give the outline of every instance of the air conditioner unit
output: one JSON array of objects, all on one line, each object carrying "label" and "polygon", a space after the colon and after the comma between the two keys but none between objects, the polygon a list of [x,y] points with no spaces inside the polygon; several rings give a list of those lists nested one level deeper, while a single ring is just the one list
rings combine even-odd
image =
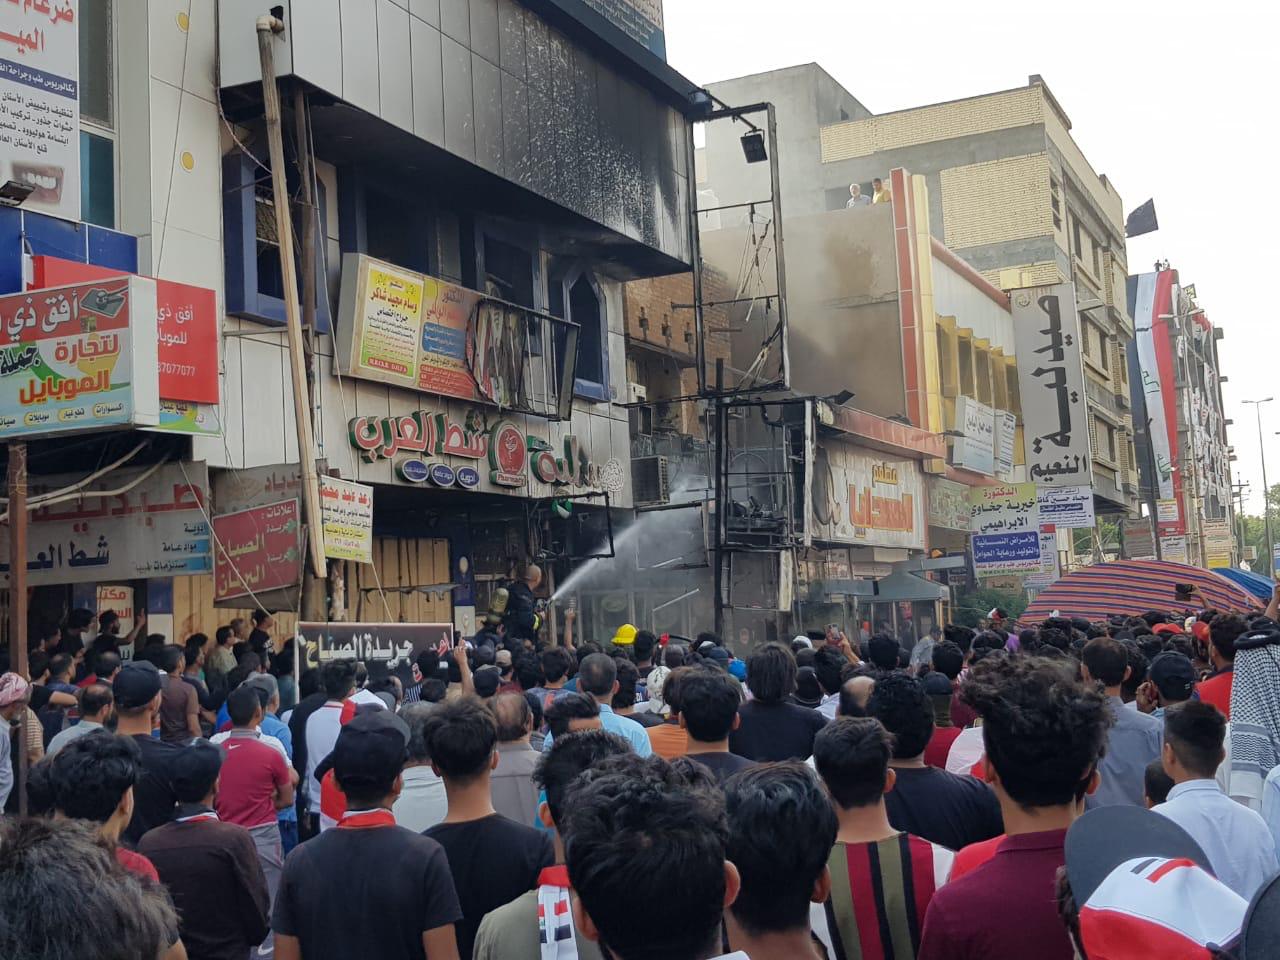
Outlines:
[{"label": "air conditioner unit", "polygon": [[629,403],[644,403],[647,399],[647,390],[644,384],[633,382],[628,382]]},{"label": "air conditioner unit", "polygon": [[670,497],[668,458],[660,456],[638,458],[632,459],[633,485],[633,500],[638,505],[669,503]]}]

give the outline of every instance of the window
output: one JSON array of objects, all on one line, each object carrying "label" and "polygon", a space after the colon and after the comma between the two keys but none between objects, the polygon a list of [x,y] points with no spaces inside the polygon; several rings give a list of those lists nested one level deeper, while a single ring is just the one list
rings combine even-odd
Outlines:
[{"label": "window", "polygon": [[1072,236],[1072,252],[1077,258],[1081,257],[1082,245],[1082,231],[1078,219],[1073,219],[1072,224],[1073,231]]},{"label": "window", "polygon": [[1095,277],[1101,277],[1101,248],[1098,242],[1090,238],[1093,271]]},{"label": "window", "polygon": [[1021,414],[1020,396],[1017,367],[1015,362],[1008,362],[1005,369],[1008,410],[1015,414]]},{"label": "window", "polygon": [[1098,339],[1098,355],[1100,366],[1105,370],[1109,370],[1110,366],[1109,354],[1110,350],[1110,343],[1104,331],[1098,327],[1093,328]]},{"label": "window", "polygon": [[79,4],[79,94],[82,129],[80,133],[81,173],[81,220],[108,228],[115,228],[116,218],[115,120],[114,113],[115,97],[113,0]]},{"label": "window", "polygon": [[1116,429],[1112,424],[1106,422],[1102,422],[1103,430],[1103,447],[1102,454],[1108,462],[1113,464],[1117,462]]},{"label": "window", "polygon": [[1051,202],[1052,216],[1055,230],[1061,230],[1063,226],[1060,193],[1060,186],[1056,178],[1050,177]]},{"label": "window", "polygon": [[550,313],[578,324],[579,328],[574,391],[577,396],[603,402],[609,400],[608,365],[608,330],[604,294],[593,274],[578,264],[556,272],[550,285]]},{"label": "window", "polygon": [[963,337],[958,340],[959,382],[960,392],[967,396],[974,396],[974,374],[972,342],[968,337]]}]

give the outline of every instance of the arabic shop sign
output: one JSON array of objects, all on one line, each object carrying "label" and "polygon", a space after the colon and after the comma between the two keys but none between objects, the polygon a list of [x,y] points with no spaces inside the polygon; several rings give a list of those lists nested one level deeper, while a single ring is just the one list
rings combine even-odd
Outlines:
[{"label": "arabic shop sign", "polygon": [[975,571],[979,577],[1041,571],[1040,516],[1036,485],[1031,483],[972,488],[970,494],[972,545]]},{"label": "arabic shop sign", "polygon": [[1046,485],[1075,485],[1092,483],[1092,474],[1079,320],[1073,283],[1013,290],[1011,300],[1029,480]]},{"label": "arabic shop sign", "polygon": [[819,449],[811,500],[814,517],[815,539],[861,545],[923,549],[926,523],[926,501],[922,476],[915,461],[874,457],[851,445],[832,439]]},{"label": "arabic shop sign", "polygon": [[955,438],[952,449],[952,465],[990,476],[995,472],[995,412],[993,408],[963,394],[955,399],[955,425],[964,436]]},{"label": "arabic shop sign", "polygon": [[301,530],[298,499],[291,499],[219,516],[213,517],[213,532],[216,540],[215,581],[214,602],[297,586],[302,574]]},{"label": "arabic shop sign", "polygon": [[24,439],[114,427],[158,425],[161,416],[158,384],[156,288],[154,281],[134,277],[114,279],[34,291],[0,297],[0,438]]},{"label": "arabic shop sign", "polygon": [[393,458],[404,451],[418,455],[399,460],[396,470],[402,479],[412,483],[430,482],[441,487],[457,486],[469,490],[478,488],[481,479],[476,468],[435,462],[434,457],[449,457],[488,462],[490,483],[503,487],[523,487],[531,477],[551,486],[578,486],[615,491],[607,474],[614,460],[602,466],[593,462],[575,435],[564,436],[559,457],[550,442],[527,434],[514,421],[502,420],[487,428],[483,414],[473,407],[459,423],[448,414],[419,411],[406,415],[380,418],[358,417],[349,422],[349,440],[367,462]]},{"label": "arabic shop sign", "polygon": [[412,676],[412,666],[419,654],[430,649],[446,656],[454,644],[454,626],[447,623],[420,623],[298,622],[295,635],[300,639],[306,665],[318,666],[336,659],[356,659],[366,664],[381,663],[390,671],[404,679]]},{"label": "arabic shop sign", "polygon": [[[29,514],[27,578],[32,586],[74,583],[121,582],[139,579],[203,574],[212,571],[213,563],[210,532],[204,511],[208,509],[208,473],[205,463],[165,464],[144,477],[151,468],[120,468],[93,482],[77,499],[36,508]],[[35,497],[83,481],[82,473],[31,478],[29,495]],[[8,524],[0,525],[0,575],[8,582]],[[99,491],[124,490],[110,496]]]},{"label": "arabic shop sign", "polygon": [[1073,486],[1045,487],[1041,486],[1037,492],[1040,521],[1044,524],[1051,524],[1058,528],[1079,529],[1093,528],[1096,524],[1094,500],[1092,488],[1087,486]]},{"label": "arabic shop sign", "polygon": [[[81,219],[78,0],[15,0],[0,6],[0,144],[12,179],[35,188],[24,207],[75,222]],[[109,38],[92,37],[90,43],[107,43]]]},{"label": "arabic shop sign", "polygon": [[328,476],[320,476],[319,488],[325,556],[332,559],[347,560],[363,563],[372,563],[373,525],[373,487]]}]

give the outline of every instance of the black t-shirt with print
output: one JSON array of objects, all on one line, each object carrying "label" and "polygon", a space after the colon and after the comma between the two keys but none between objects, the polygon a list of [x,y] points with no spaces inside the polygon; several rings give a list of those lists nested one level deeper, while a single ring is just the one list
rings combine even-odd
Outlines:
[{"label": "black t-shirt with print", "polygon": [[297,938],[306,960],[348,960],[365,957],[383,960],[424,960],[423,933],[456,922],[462,917],[445,854],[437,842],[396,825],[366,829],[330,829],[295,848],[286,859],[274,905],[271,928],[277,933]]},{"label": "black t-shirt with print", "polygon": [[551,834],[517,823],[501,815],[496,814],[477,820],[452,824],[442,823],[427,829],[423,834],[440,843],[446,852],[463,918],[456,928],[460,958],[472,957],[475,937],[482,919],[490,911],[506,904],[535,887],[540,870],[554,863],[554,849]]}]

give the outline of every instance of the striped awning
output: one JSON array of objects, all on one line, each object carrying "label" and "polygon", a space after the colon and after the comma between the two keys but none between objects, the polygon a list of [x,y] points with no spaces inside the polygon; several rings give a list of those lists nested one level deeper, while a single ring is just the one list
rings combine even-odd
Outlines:
[{"label": "striped awning", "polygon": [[1175,600],[1175,584],[1190,583],[1197,587],[1209,606],[1221,610],[1254,610],[1262,606],[1250,593],[1213,571],[1172,562],[1127,560],[1093,565],[1070,573],[1040,593],[1019,619],[1024,623],[1034,623],[1049,617],[1056,610],[1063,616],[1100,620],[1112,615],[1137,616],[1149,610],[1172,610],[1187,607]]},{"label": "striped awning", "polygon": [[1231,567],[1215,568],[1213,572],[1228,579],[1265,603],[1271,599],[1275,586],[1275,581],[1268,577],[1253,572]]}]

